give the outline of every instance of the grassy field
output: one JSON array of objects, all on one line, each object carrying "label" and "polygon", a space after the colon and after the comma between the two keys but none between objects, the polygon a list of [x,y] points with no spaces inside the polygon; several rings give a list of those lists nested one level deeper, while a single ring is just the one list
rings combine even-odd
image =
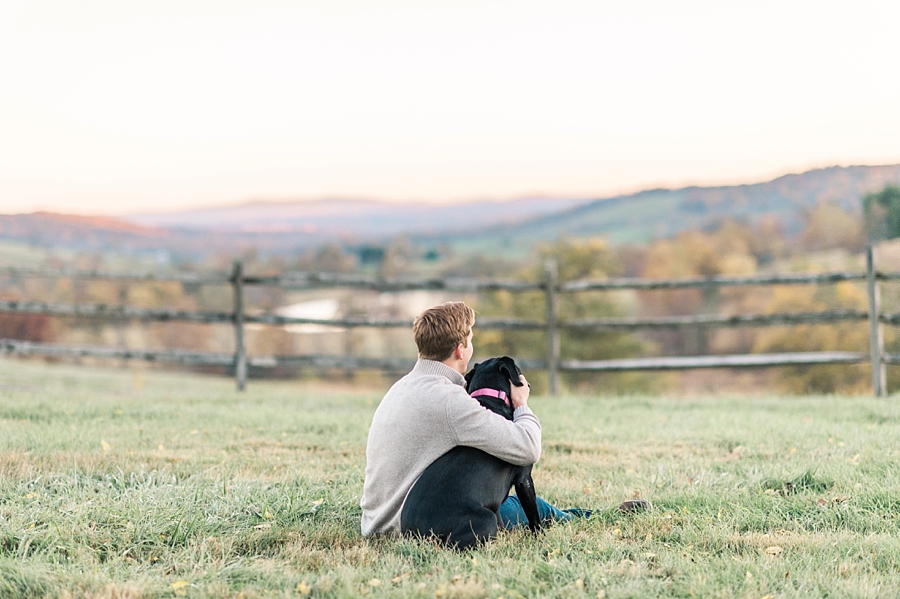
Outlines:
[{"label": "grassy field", "polygon": [[[596,508],[594,517],[552,527],[539,537],[513,532],[472,553],[458,553],[413,540],[361,538],[358,531],[366,430],[381,393],[298,382],[250,382],[248,391],[239,395],[229,380],[149,370],[84,368],[0,359],[0,597],[280,597],[284,596],[499,597],[900,597],[900,470],[897,466],[900,410],[895,400],[860,397],[599,397],[533,398],[532,405],[544,425],[544,455],[533,473],[540,494],[558,505]],[[655,509],[635,516],[619,515],[612,507],[632,495],[652,499]]]}]

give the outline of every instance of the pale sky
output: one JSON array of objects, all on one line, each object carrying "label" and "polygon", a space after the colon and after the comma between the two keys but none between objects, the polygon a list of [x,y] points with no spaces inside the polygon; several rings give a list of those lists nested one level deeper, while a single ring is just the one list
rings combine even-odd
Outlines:
[{"label": "pale sky", "polygon": [[402,200],[449,201],[533,195],[599,197],[651,187],[753,182],[821,166],[900,163],[900,2],[636,1],[329,1],[305,2],[0,0],[0,214],[44,210],[96,214],[174,210],[260,199],[284,200],[336,196]]}]

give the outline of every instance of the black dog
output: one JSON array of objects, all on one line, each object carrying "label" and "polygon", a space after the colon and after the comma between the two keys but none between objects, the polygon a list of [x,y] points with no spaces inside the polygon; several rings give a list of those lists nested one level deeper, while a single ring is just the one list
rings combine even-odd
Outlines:
[{"label": "black dog", "polygon": [[[407,496],[401,514],[401,531],[405,534],[437,537],[443,543],[462,549],[466,549],[495,536],[502,525],[499,514],[499,506],[507,497],[513,485],[534,533],[541,529],[532,477],[532,466],[516,466],[473,447],[459,446],[452,449],[433,462],[418,479]],[[520,370],[511,357],[490,359],[473,367],[466,375],[467,389],[486,408],[512,420],[514,411],[508,400],[512,385],[521,386]]]}]

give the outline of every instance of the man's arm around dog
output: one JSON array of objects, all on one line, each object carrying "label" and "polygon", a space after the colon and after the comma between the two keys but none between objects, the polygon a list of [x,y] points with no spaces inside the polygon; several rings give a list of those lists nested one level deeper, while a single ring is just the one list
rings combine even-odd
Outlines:
[{"label": "man's arm around dog", "polygon": [[526,465],[535,463],[541,455],[541,428],[538,420],[526,405],[516,408],[512,422],[484,408],[466,393],[463,375],[440,362],[420,359],[412,371],[395,384],[384,398],[375,413],[367,444],[365,483],[362,500],[362,534],[369,535],[375,533],[398,532],[401,509],[407,493],[424,470],[439,457],[454,447],[460,445],[475,447],[513,464]]}]

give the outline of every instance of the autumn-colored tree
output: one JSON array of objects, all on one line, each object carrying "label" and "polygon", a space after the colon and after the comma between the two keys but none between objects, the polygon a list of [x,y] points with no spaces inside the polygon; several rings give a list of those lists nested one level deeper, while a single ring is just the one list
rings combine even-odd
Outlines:
[{"label": "autumn-colored tree", "polygon": [[442,277],[466,277],[508,279],[518,276],[523,267],[524,262],[520,260],[515,260],[502,256],[489,255],[480,252],[476,253],[459,254],[442,267],[439,272]]},{"label": "autumn-colored tree", "polygon": [[43,314],[0,314],[0,339],[8,339],[38,342],[46,342],[52,340],[52,322],[50,316]]},{"label": "autumn-colored tree", "polygon": [[800,236],[804,249],[813,251],[825,249],[842,248],[851,251],[859,251],[866,246],[866,236],[863,222],[859,215],[847,211],[836,203],[820,202],[818,205],[806,211],[806,225]]},{"label": "autumn-colored tree", "polygon": [[750,251],[760,266],[765,265],[785,256],[787,252],[787,240],[777,216],[772,215],[762,216],[758,223],[750,232],[748,238]]},{"label": "autumn-colored tree", "polygon": [[[690,231],[673,238],[652,243],[646,251],[641,278],[664,279],[726,275],[750,275],[756,271],[756,260],[751,251],[751,229],[730,221],[714,232]],[[710,287],[643,291],[637,294],[640,314],[658,317],[723,312],[726,304],[736,298],[735,290]],[[667,354],[685,355],[710,353],[716,334],[703,329],[679,329],[648,332],[643,335],[655,342]]]},{"label": "autumn-colored tree", "polygon": [[332,273],[344,273],[353,271],[356,265],[357,261],[354,255],[344,250],[342,246],[336,243],[332,243],[307,252],[300,257],[295,264],[295,268],[302,271],[314,271]]},{"label": "autumn-colored tree", "polygon": [[[770,353],[814,351],[866,351],[868,342],[867,328],[855,322],[843,322],[766,328],[758,333],[754,351],[761,353]],[[868,367],[864,365],[846,365],[825,364],[805,366],[785,366],[778,369],[782,388],[791,393],[850,393],[867,391],[870,380]],[[765,312],[771,313],[820,311],[839,308],[863,310],[867,309],[867,297],[864,290],[849,281],[818,287],[775,287]]]},{"label": "autumn-colored tree", "polygon": [[391,242],[385,249],[383,258],[378,270],[378,275],[386,277],[394,277],[410,274],[415,258],[415,252],[408,238],[402,237],[398,237]]}]

